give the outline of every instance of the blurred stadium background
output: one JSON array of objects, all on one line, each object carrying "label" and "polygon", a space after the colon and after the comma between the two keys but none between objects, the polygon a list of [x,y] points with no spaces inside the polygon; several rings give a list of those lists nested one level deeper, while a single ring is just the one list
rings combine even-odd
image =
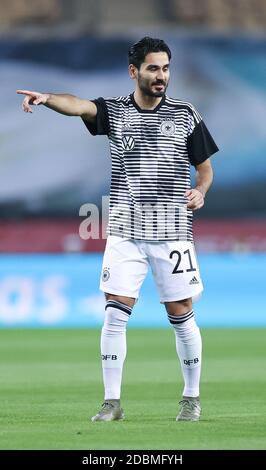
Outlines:
[{"label": "blurred stadium background", "polygon": [[[25,333],[25,340],[12,329],[19,327],[100,327],[104,314],[104,299],[98,288],[104,239],[82,240],[79,236],[79,224],[85,219],[78,212],[82,204],[93,203],[101,208],[102,196],[108,194],[110,179],[110,159],[107,139],[90,137],[80,119],[62,116],[43,107],[34,108],[34,115],[25,115],[21,109],[21,97],[15,94],[17,88],[58,93],[66,92],[85,98],[116,96],[129,93],[133,87],[127,73],[127,52],[129,45],[145,35],[164,38],[173,52],[170,83],[168,94],[191,102],[198,108],[221,150],[212,160],[215,173],[214,185],[208,195],[204,209],[195,215],[195,237],[205,290],[202,298],[195,308],[200,327],[265,327],[266,199],[265,185],[266,169],[266,34],[266,1],[259,0],[96,0],[0,0],[0,227],[0,324],[3,336],[2,348],[8,356],[6,372],[12,386],[14,377],[27,374],[30,384],[30,373],[26,366],[27,360],[33,360],[40,344],[43,357],[46,340],[37,335],[31,346],[29,333]],[[237,358],[233,359],[235,335],[217,334],[211,345],[219,348],[220,359],[227,352],[231,376],[246,383],[246,374],[241,361],[247,350],[254,353],[254,362],[248,362],[248,369],[251,373],[250,396],[255,382],[261,375],[265,329],[254,335],[254,343],[248,343],[249,333],[244,337],[238,331]],[[129,327],[147,328],[153,326],[159,328],[170,328],[150,275],[145,282]],[[69,360],[80,340],[62,343],[57,332],[56,344],[68,348],[66,357],[56,350],[55,354],[61,364],[55,375],[62,378],[62,361]],[[265,442],[249,438],[240,445],[237,429],[235,439],[224,446],[247,446],[265,448]],[[214,380],[213,396],[220,396],[215,385],[222,377],[227,381],[225,369],[216,370],[216,363],[209,370]],[[45,440],[34,441],[34,434],[31,441],[19,441],[18,448],[45,448]],[[23,407],[17,413],[22,416],[29,397],[20,392],[17,401]],[[99,362],[90,371],[90,380],[100,382]],[[226,384],[227,398],[243,394]],[[93,448],[103,448],[109,441],[101,442],[98,434]],[[87,403],[85,383],[79,403]],[[24,370],[19,370],[19,359],[25,352]],[[10,441],[2,441],[2,445],[13,449],[15,444]],[[55,441],[64,448],[65,443],[60,443],[61,427]],[[98,354],[98,338],[91,356]],[[44,378],[49,369],[41,369],[42,357],[39,366]],[[172,431],[167,446],[174,445]],[[63,393],[73,385],[66,381]],[[14,370],[12,377],[9,367],[13,359]],[[210,439],[215,433],[207,431],[206,439]],[[260,409],[254,419],[263,415]],[[85,364],[81,374],[87,375]],[[192,440],[189,445],[201,445]]]},{"label": "blurred stadium background", "polygon": [[[265,147],[266,141],[266,36],[266,3],[259,0],[156,0],[128,2],[101,0],[97,1],[29,0],[0,0],[0,66],[1,70],[0,143],[1,147],[0,164],[1,171],[0,200],[0,324],[4,326],[43,325],[100,325],[103,314],[103,299],[97,290],[104,240],[80,240],[78,229],[83,217],[79,216],[79,207],[86,203],[94,203],[101,209],[102,196],[109,194],[110,162],[107,138],[90,138],[80,119],[59,115],[45,108],[35,110],[34,115],[25,115],[21,110],[21,97],[15,94],[16,88],[71,93],[82,97],[115,96],[128,93],[133,85],[127,75],[127,51],[130,44],[146,34],[164,37],[173,51],[172,74],[168,94],[193,102],[202,114],[221,150],[212,160],[215,172],[214,184],[207,198],[205,208],[196,214],[195,235],[206,291],[198,306],[199,320],[203,326],[266,325],[264,290],[264,274],[266,243]],[[148,311],[157,312],[157,325],[167,325],[162,309],[153,294],[153,285],[150,277],[146,282],[131,325],[149,325]],[[249,300],[252,296],[253,309],[251,317]]]}]

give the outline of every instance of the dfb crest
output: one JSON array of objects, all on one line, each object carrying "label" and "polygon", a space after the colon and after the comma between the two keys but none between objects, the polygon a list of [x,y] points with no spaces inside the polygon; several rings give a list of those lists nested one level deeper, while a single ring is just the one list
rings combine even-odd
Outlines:
[{"label": "dfb crest", "polygon": [[166,120],[161,123],[160,128],[161,134],[163,134],[165,136],[171,136],[175,134],[175,131],[176,129],[174,121],[169,119],[170,120]]}]

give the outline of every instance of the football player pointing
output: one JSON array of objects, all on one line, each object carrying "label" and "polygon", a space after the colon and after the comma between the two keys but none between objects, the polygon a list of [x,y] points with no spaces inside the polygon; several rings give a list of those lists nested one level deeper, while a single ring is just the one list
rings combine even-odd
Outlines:
[{"label": "football player pointing", "polygon": [[[170,72],[171,51],[163,40],[145,37],[129,49],[129,74],[136,84],[133,93],[115,98],[99,98],[92,101],[78,98],[72,95],[44,93],[21,90],[17,92],[24,94],[23,108],[25,112],[32,112],[32,105],[40,104],[65,115],[80,116],[91,135],[107,135],[110,141],[112,164],[108,235],[103,262],[100,288],[106,295],[105,318],[101,336],[101,352],[104,388],[104,402],[98,413],[92,417],[92,421],[108,421],[124,419],[124,414],[120,402],[123,365],[126,355],[126,327],[150,264],[160,296],[160,300],[165,306],[169,321],[174,329],[177,354],[180,361],[184,382],[184,391],[176,421],[196,421],[200,419],[201,409],[199,395],[202,349],[201,334],[195,320],[193,302],[201,293],[203,288],[193,242],[192,219],[193,211],[202,208],[206,194],[212,182],[213,174],[209,157],[218,149],[199,113],[190,103],[169,97],[166,93]],[[191,189],[190,174],[191,164],[196,168],[196,186]]]}]

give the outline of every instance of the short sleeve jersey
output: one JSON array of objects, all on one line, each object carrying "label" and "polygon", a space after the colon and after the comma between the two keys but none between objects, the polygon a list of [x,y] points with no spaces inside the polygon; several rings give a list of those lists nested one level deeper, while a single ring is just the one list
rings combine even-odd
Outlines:
[{"label": "short sleeve jersey", "polygon": [[184,194],[191,187],[190,176],[190,165],[197,166],[219,150],[199,113],[190,103],[171,98],[166,95],[162,98],[158,106],[152,110],[142,110],[134,100],[134,94],[126,96],[108,99],[99,98],[93,101],[97,107],[96,123],[84,122],[91,135],[107,135],[109,139],[112,162],[108,234],[121,236],[132,239],[151,240],[155,241],[174,240],[193,241],[192,222],[192,211],[186,207],[187,201]]}]

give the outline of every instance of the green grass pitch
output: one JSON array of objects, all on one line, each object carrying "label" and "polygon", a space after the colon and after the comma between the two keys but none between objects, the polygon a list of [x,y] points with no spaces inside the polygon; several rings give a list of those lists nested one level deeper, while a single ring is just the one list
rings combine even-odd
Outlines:
[{"label": "green grass pitch", "polygon": [[98,343],[101,331],[84,329],[0,330],[0,449],[6,449],[140,449],[170,449],[174,450],[197,449],[266,449],[266,367],[266,329],[203,330],[204,352],[201,397],[203,412],[201,421],[194,423],[175,422],[183,385],[175,350],[174,333],[170,330],[128,330],[128,353],[125,369],[122,402],[126,415],[124,422],[92,423],[89,419],[98,409],[103,400]]}]

